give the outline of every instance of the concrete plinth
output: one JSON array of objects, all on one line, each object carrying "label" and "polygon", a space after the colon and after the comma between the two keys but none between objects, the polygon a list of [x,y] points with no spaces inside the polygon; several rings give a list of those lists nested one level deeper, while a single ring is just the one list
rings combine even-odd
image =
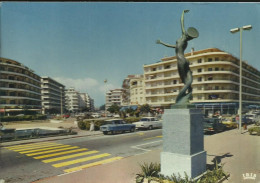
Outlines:
[{"label": "concrete plinth", "polygon": [[171,176],[174,172],[175,176],[179,174],[184,177],[184,171],[189,177],[194,178],[198,176],[206,171],[206,153],[204,150],[204,144],[203,121],[203,116],[200,109],[166,109],[163,118],[163,151],[161,154],[161,173],[166,176]]}]

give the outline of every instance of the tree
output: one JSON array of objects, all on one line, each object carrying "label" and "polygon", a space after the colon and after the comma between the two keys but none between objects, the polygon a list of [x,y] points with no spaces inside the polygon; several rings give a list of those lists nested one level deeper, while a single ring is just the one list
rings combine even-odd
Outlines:
[{"label": "tree", "polygon": [[150,108],[149,104],[145,104],[141,106],[140,107],[140,112],[143,113],[147,113],[151,112],[151,106]]},{"label": "tree", "polygon": [[99,109],[100,110],[105,110],[105,104],[103,105],[101,105]]},{"label": "tree", "polygon": [[107,111],[109,111],[111,113],[118,113],[120,109],[120,107],[118,105],[114,104],[108,108]]}]

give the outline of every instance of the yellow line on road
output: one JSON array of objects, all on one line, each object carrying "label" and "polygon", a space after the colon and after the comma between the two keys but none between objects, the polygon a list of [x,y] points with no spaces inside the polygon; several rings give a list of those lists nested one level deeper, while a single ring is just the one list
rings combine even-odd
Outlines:
[{"label": "yellow line on road", "polygon": [[57,168],[57,167],[61,167],[74,164],[87,161],[100,158],[108,156],[110,156],[110,154],[106,153],[98,155],[95,156],[92,156],[84,158],[82,158],[74,160],[61,163],[51,165],[53,166]]},{"label": "yellow line on road", "polygon": [[65,169],[64,172],[68,172],[66,173],[77,171],[82,169],[87,168],[94,166],[103,164],[112,162],[118,160],[122,159],[124,157],[115,157],[113,158],[108,159],[104,160],[103,160],[88,164],[72,168],[68,169]]},{"label": "yellow line on road", "polygon": [[18,153],[25,154],[35,152],[43,151],[48,150],[61,148],[65,147],[69,147],[71,145],[57,145],[59,146],[49,147],[38,149],[31,150],[27,151],[26,149],[26,151],[22,151]]},{"label": "yellow line on road", "polygon": [[72,158],[82,156],[92,154],[100,152],[98,151],[90,151],[86,152],[75,154],[64,156],[50,159],[44,160],[41,162],[48,163],[58,161]]},{"label": "yellow line on road", "polygon": [[38,152],[34,153],[26,154],[28,156],[32,156],[37,155],[50,153],[55,152],[67,150],[71,149],[80,148],[77,146],[74,146],[70,147],[57,149],[46,151]]},{"label": "yellow line on road", "polygon": [[87,148],[83,148],[81,149],[77,149],[69,151],[62,152],[51,154],[39,156],[33,157],[35,159],[40,159],[47,158],[55,156],[67,154],[77,152],[88,150]]},{"label": "yellow line on road", "polygon": [[162,136],[154,136],[156,137],[152,137],[143,139],[144,140],[148,140],[158,138],[162,138]]},{"label": "yellow line on road", "polygon": [[17,152],[21,151],[25,151],[29,150],[27,151],[32,150],[42,148],[55,146],[64,145],[62,144],[45,144],[47,145],[35,146],[34,146],[26,148],[14,149],[9,149]]},{"label": "yellow line on road", "polygon": [[30,148],[39,147],[45,146],[57,144],[55,143],[45,143],[43,144],[30,144],[26,146],[18,146],[4,147],[10,150],[14,150],[25,149],[29,148],[28,149]]}]

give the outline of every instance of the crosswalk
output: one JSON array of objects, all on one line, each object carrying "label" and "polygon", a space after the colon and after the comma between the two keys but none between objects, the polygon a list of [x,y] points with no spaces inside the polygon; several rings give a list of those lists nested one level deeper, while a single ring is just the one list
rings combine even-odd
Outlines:
[{"label": "crosswalk", "polygon": [[103,164],[108,163],[122,159],[124,157],[111,157],[111,154],[107,153],[101,153],[95,150],[90,150],[87,148],[83,148],[76,146],[66,145],[53,142],[41,142],[37,143],[22,145],[17,145],[6,147],[5,148],[27,156],[31,157],[44,163],[50,163],[53,167],[58,168],[62,168],[63,171],[67,173],[77,171],[84,169]]}]

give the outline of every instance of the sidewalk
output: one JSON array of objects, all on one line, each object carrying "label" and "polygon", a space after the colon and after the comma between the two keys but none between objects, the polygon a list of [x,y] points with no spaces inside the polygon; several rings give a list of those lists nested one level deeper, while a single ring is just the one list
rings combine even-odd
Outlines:
[{"label": "sidewalk", "polygon": [[[244,182],[248,183],[252,182],[256,183],[260,182],[260,160],[259,156],[260,152],[260,138],[257,136],[250,136],[246,130],[241,135],[238,129],[232,130],[210,136],[206,136],[204,140],[204,146],[207,153],[207,162],[208,166],[213,165],[215,160],[220,163],[224,163],[224,170],[230,174],[230,176],[226,182],[237,183]],[[125,158],[121,160],[111,163],[86,169],[80,171],[47,178],[34,182],[37,183],[69,183],[73,182],[82,183],[134,183],[136,174],[140,172],[140,168],[139,164],[154,162],[160,163],[160,154],[161,150],[157,149],[143,154]],[[257,175],[256,180],[244,180],[243,175],[247,173],[251,174],[252,173]]]}]

